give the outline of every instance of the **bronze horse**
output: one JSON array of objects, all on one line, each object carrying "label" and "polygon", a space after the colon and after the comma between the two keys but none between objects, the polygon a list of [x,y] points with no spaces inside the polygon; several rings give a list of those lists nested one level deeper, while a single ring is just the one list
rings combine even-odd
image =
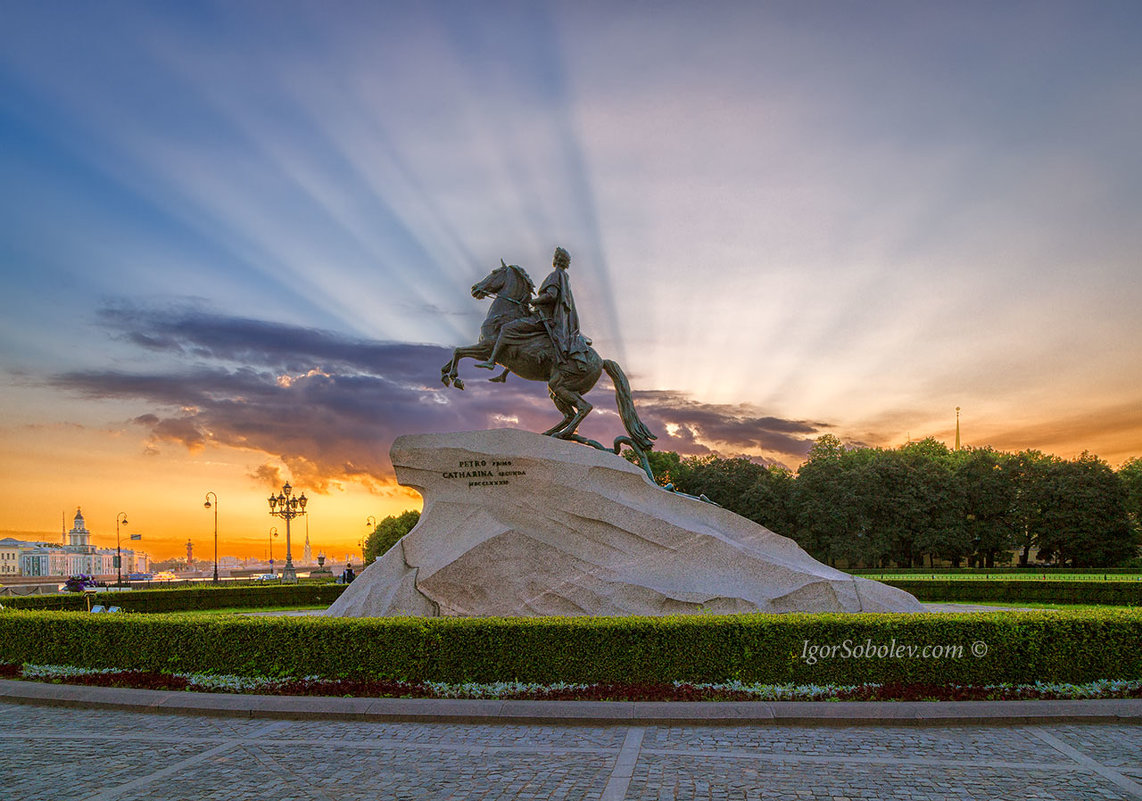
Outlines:
[{"label": "bronze horse", "polygon": [[[612,360],[603,360],[589,345],[581,358],[563,358],[548,335],[540,334],[521,344],[504,344],[496,361],[507,370],[492,381],[503,381],[509,371],[529,380],[546,382],[553,402],[564,415],[563,420],[543,433],[557,438],[574,440],[607,450],[602,446],[577,434],[576,429],[594,407],[582,396],[592,389],[605,369],[614,384],[619,412],[629,437],[617,437],[613,450],[617,453],[622,443],[633,444],[640,451],[651,450],[655,437],[639,418],[634,405],[629,384],[620,366]],[[458,374],[458,364],[465,357],[484,360],[489,359],[501,328],[509,322],[531,314],[530,302],[535,284],[521,267],[500,262],[501,266],[472,287],[471,292],[476,299],[495,297],[481,328],[479,343],[456,348],[450,361],[442,367],[442,382],[462,390],[465,384]]]}]

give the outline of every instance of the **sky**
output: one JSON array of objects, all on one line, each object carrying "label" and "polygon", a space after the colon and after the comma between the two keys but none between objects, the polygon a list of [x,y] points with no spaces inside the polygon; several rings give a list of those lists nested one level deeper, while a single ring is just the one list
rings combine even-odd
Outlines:
[{"label": "sky", "polygon": [[[202,508],[206,491],[217,493],[221,553],[265,557],[275,525],[265,497],[287,480],[308,495],[312,546],[341,560],[368,531],[365,520],[419,507],[420,496],[395,484],[387,451],[397,435],[513,426],[542,432],[560,418],[540,383],[489,384],[465,361],[463,393],[438,382],[452,348],[474,343],[489,302],[472,298],[469,288],[505,259],[543,280],[556,245],[571,251],[570,274],[584,333],[628,374],[640,412],[667,451],[751,456],[796,467],[819,435],[888,448],[930,435],[952,444],[958,406],[964,444],[1074,456],[1089,450],[1115,465],[1142,453],[1142,158],[1142,6],[1136,2],[497,2],[0,2],[0,480],[0,534],[55,540],[80,506],[97,545],[114,545],[114,517],[123,511],[153,557],[213,551],[213,511]],[[622,432],[605,376],[582,432],[606,442]]]}]

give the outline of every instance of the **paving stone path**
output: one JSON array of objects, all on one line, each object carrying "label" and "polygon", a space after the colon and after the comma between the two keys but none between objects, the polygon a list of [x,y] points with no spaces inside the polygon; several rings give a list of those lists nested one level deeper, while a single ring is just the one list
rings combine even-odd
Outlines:
[{"label": "paving stone path", "polygon": [[301,799],[324,801],[396,799],[539,801],[553,800],[632,801],[751,799],[898,799],[908,801],[950,799],[1142,799],[1142,725],[1084,724],[909,726],[682,725],[547,725],[372,722],[248,719],[29,706],[0,701],[0,798],[60,801],[143,801]]}]

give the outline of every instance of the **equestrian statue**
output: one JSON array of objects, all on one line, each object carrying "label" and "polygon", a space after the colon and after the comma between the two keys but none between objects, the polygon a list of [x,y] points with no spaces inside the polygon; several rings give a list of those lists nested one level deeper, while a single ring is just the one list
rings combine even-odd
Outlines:
[{"label": "equestrian statue", "polygon": [[[543,434],[617,452],[623,444],[631,446],[649,473],[645,452],[652,449],[655,436],[638,417],[625,374],[616,362],[602,359],[581,332],[568,274],[570,254],[560,246],[554,251],[553,270],[533,298],[534,283],[521,267],[504,263],[470,289],[476,299],[494,298],[476,344],[455,349],[451,360],[442,367],[442,383],[463,390],[464,382],[458,375],[458,363],[465,357],[481,360],[476,366],[492,370],[501,365],[504,371],[489,380],[502,383],[510,372],[528,380],[545,381],[554,404],[565,416]],[[583,396],[595,385],[604,369],[613,382],[620,415],[628,435],[617,437],[610,449],[575,432],[593,407]]]}]

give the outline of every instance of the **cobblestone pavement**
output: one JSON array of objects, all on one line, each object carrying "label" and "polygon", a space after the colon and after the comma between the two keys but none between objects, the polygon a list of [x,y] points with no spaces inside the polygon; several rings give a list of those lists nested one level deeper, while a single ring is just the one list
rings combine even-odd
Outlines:
[{"label": "cobblestone pavement", "polygon": [[100,801],[291,799],[330,801],[417,799],[472,801],[618,800],[842,799],[1142,799],[1142,725],[1097,724],[823,727],[780,725],[536,725],[265,720],[41,707],[0,702],[0,798]]}]

